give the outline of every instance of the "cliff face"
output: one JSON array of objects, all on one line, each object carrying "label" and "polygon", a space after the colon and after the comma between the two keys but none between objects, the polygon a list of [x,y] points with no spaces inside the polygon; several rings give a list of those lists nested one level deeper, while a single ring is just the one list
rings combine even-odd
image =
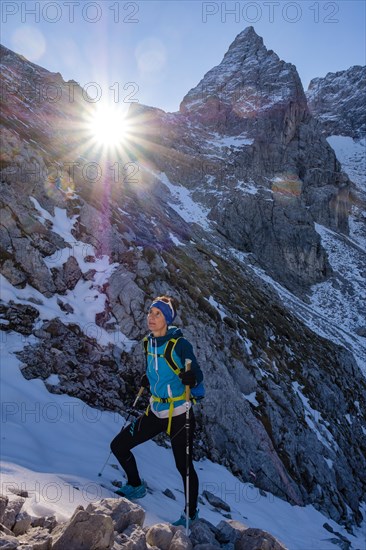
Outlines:
[{"label": "cliff face", "polygon": [[355,139],[359,139],[366,136],[366,115],[364,106],[366,101],[366,66],[353,66],[346,70],[333,73],[329,73],[323,78],[315,78],[311,80],[306,94],[310,111],[314,116],[320,120],[324,132],[326,136],[335,135],[349,136]]},{"label": "cliff face", "polygon": [[[132,402],[144,366],[140,341],[146,330],[145,315],[152,296],[166,292],[176,294],[182,305],[178,322],[195,347],[206,378],[207,398],[197,412],[199,431],[198,454],[222,462],[245,480],[254,471],[257,485],[301,505],[311,503],[332,517],[350,524],[360,521],[359,503],[364,499],[364,432],[366,393],[364,380],[351,353],[321,338],[288,312],[268,286],[258,279],[250,268],[259,264],[299,294],[313,282],[325,279],[330,270],[313,220],[346,232],[348,180],[307,109],[305,97],[295,69],[267,50],[251,27],[238,36],[219,66],[204,76],[204,99],[196,88],[185,96],[178,114],[137,105],[130,108],[131,139],[117,157],[92,148],[85,123],[93,108],[76,85],[74,102],[63,96],[53,104],[49,96],[38,103],[14,92],[24,83],[68,90],[68,83],[4,48],[2,67],[7,83],[2,123],[1,190],[3,214],[1,221],[2,281],[5,297],[1,307],[4,329],[34,337],[20,355],[25,378],[41,378],[52,393],[68,393],[102,409],[125,411]],[[116,179],[115,162],[124,172]]]},{"label": "cliff face", "polygon": [[[304,92],[295,67],[280,60],[275,53],[266,49],[261,38],[250,27],[237,36],[220,64],[209,71],[197,86],[188,92],[181,103],[180,112],[172,115],[148,111],[149,124],[155,125],[158,144],[163,147],[153,158],[160,170],[166,173],[172,182],[179,181],[191,189],[194,196],[210,209],[209,216],[230,242],[244,252],[253,253],[262,266],[276,278],[295,291],[326,278],[330,271],[326,256],[314,228],[314,221],[345,233],[348,229],[349,180],[342,172],[333,151],[326,142],[317,123],[309,113]],[[139,107],[138,117],[144,127],[143,109]],[[166,157],[163,151],[173,151],[176,161],[171,163],[171,153]]]}]

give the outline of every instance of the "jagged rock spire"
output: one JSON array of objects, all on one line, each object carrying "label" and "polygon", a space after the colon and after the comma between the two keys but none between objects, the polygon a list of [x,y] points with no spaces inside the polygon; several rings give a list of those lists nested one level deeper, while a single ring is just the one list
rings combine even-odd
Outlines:
[{"label": "jagged rock spire", "polygon": [[267,108],[275,103],[287,103],[292,100],[305,106],[306,100],[300,79],[294,65],[282,61],[273,51],[266,48],[261,37],[257,35],[253,27],[246,27],[233,41],[220,64],[208,71],[198,85],[187,93],[180,106],[180,111],[189,116],[201,115],[206,122],[223,120],[233,108],[237,116],[244,117],[253,112],[258,112]]}]

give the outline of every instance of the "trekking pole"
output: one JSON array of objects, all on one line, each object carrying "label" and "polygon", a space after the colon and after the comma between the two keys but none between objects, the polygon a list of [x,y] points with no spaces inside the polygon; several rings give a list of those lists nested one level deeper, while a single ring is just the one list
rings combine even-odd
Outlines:
[{"label": "trekking pole", "polygon": [[[126,419],[125,424],[128,422],[130,416],[132,411],[135,407],[144,390],[144,387],[142,386],[139,391],[133,403],[132,408],[132,409],[129,413]],[[103,465],[103,466],[101,470],[98,474],[99,477],[101,477],[104,470],[109,460],[112,453],[112,451],[110,451],[108,456],[106,460]]]},{"label": "trekking pole", "polygon": [[[190,458],[190,421],[189,417],[190,411],[190,386],[186,384],[185,389],[186,413],[185,421],[186,435],[186,532],[187,538],[189,535],[189,480]],[[186,359],[185,364],[185,372],[189,371],[191,367],[191,360]]]}]

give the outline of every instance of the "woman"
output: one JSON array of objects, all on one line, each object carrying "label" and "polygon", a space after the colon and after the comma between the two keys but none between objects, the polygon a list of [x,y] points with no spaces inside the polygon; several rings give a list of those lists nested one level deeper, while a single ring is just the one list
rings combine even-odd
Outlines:
[{"label": "woman", "polygon": [[[141,380],[141,386],[151,389],[150,404],[147,411],[120,432],[111,443],[111,449],[127,475],[127,483],[117,493],[130,499],[142,498],[146,493],[146,487],[139,474],[131,449],[165,431],[169,434],[176,466],[183,480],[184,491],[186,491],[186,440],[185,419],[186,415],[185,386],[196,387],[203,379],[203,374],[198,364],[191,345],[183,336],[181,330],[171,325],[176,315],[177,305],[175,300],[168,296],[161,296],[154,299],[147,316],[148,327],[151,332],[145,340],[145,350],[147,357],[147,370]],[[193,437],[195,422],[192,407],[190,410],[189,516],[191,521],[197,519],[198,479],[192,460]],[[182,515],[173,525],[186,525],[186,517],[184,511]],[[191,360],[191,370],[184,371],[186,358]],[[175,364],[179,369],[173,370]]]}]

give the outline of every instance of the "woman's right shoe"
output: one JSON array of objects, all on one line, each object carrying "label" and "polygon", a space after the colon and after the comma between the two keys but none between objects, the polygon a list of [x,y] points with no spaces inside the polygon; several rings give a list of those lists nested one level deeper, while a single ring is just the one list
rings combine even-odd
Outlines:
[{"label": "woman's right shoe", "polygon": [[115,493],[116,494],[130,500],[142,498],[146,495],[147,491],[146,489],[146,485],[144,481],[140,484],[140,485],[135,487],[128,484],[123,485],[121,488],[116,490]]}]

